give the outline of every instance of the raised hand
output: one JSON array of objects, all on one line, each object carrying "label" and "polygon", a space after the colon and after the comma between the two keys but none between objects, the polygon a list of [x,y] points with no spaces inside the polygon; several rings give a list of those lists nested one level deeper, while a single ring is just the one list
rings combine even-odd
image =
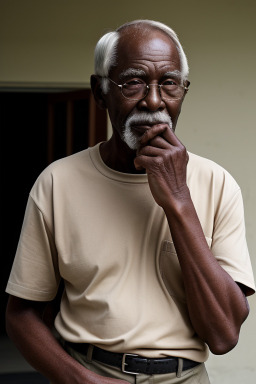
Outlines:
[{"label": "raised hand", "polygon": [[153,196],[156,202],[164,208],[166,206],[182,200],[189,195],[188,188],[186,182],[186,170],[189,157],[185,147],[178,139],[177,137],[167,124],[157,124],[145,132],[140,141],[140,147],[137,152],[137,156],[134,161],[136,169],[145,169],[148,175],[149,185]]}]

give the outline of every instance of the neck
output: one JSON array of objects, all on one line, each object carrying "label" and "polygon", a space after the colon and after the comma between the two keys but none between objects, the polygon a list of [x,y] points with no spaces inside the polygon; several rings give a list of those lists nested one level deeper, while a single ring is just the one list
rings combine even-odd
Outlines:
[{"label": "neck", "polygon": [[122,141],[116,142],[115,136],[112,136],[109,140],[101,144],[100,149],[100,154],[104,163],[110,168],[116,171],[124,173],[138,174],[145,173],[145,171],[139,171],[135,168],[134,164],[134,160],[136,156],[136,151],[131,149]]}]

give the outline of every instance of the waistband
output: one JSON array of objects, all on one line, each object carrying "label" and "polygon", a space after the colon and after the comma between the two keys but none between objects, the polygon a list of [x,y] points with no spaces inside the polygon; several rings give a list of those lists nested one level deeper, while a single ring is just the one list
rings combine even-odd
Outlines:
[{"label": "waistband", "polygon": [[89,344],[83,343],[74,343],[65,341],[65,345],[70,347],[74,350],[82,354],[87,355],[90,346],[91,359],[120,369],[122,372],[132,374],[140,374],[140,373],[149,375],[158,374],[163,374],[177,372],[181,367],[179,367],[179,361],[182,360],[182,372],[183,371],[193,368],[200,364],[200,363],[188,359],[175,357],[155,358],[148,358],[134,354],[128,353],[116,353],[105,350]]}]

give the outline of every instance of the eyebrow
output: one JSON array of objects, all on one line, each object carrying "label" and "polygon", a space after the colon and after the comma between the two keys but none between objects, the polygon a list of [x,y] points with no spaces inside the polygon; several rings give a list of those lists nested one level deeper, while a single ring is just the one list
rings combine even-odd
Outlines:
[{"label": "eyebrow", "polygon": [[119,75],[120,79],[120,80],[124,80],[125,78],[133,76],[134,77],[141,77],[146,76],[146,75],[145,71],[141,70],[142,69],[129,68],[125,70]]},{"label": "eyebrow", "polygon": [[[133,68],[129,68],[125,70],[119,75],[120,80],[124,80],[128,77],[146,77],[146,73],[144,70],[140,69]],[[169,71],[165,73],[164,72],[163,78],[173,78],[178,80],[178,81],[182,82],[182,75],[181,71],[177,70],[173,70],[175,71]]]},{"label": "eyebrow", "polygon": [[163,77],[167,78],[169,77],[174,78],[180,81],[181,83],[182,79],[182,75],[180,71],[178,70],[173,70],[175,71],[170,71],[165,73]]}]

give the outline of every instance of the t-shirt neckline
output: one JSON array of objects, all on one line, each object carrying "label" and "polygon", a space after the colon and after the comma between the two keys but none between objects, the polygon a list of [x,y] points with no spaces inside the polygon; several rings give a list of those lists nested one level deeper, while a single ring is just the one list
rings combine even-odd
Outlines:
[{"label": "t-shirt neckline", "polygon": [[99,148],[101,143],[97,143],[94,147],[89,147],[89,152],[91,160],[96,169],[103,175],[108,178],[113,180],[120,181],[128,183],[147,183],[148,179],[147,174],[136,174],[124,173],[116,171],[108,167],[104,162],[101,157]]}]

